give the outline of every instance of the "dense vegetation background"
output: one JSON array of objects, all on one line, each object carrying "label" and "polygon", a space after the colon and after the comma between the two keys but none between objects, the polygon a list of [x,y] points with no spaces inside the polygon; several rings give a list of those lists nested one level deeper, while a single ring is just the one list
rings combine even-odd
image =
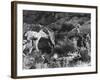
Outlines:
[{"label": "dense vegetation background", "polygon": [[[65,12],[57,12],[41,11],[37,11],[23,10],[23,34],[25,31],[26,33],[28,29],[31,28],[35,27],[36,24],[39,24],[50,28],[55,32],[62,32],[63,30],[63,34],[65,32],[69,32],[74,26],[75,28],[75,25],[79,24],[81,25],[80,30],[82,35],[85,34],[89,33],[91,36],[91,14],[87,13],[81,13]],[[32,65],[34,69],[35,62],[34,64],[34,56],[31,55],[31,56],[24,57],[24,59],[23,64],[25,69],[28,68],[30,68]],[[61,49],[62,50],[58,49],[57,51],[61,53],[66,53],[66,51],[69,51],[74,50],[73,46],[67,41],[66,46]],[[85,51],[81,51],[81,55],[83,60],[83,62],[88,62],[90,60],[90,56],[92,55],[88,55],[88,53],[86,49]],[[71,35],[72,35],[72,33],[68,34]],[[63,54],[63,56],[67,56],[65,55]],[[60,35],[63,36],[65,35]],[[70,63],[69,65],[71,66]],[[60,39],[59,41],[61,41]],[[63,40],[62,42],[64,42]],[[55,65],[54,63],[53,65]],[[66,49],[67,47],[67,50]],[[73,60],[74,62],[74,59]],[[90,65],[90,62],[89,63]]]},{"label": "dense vegetation background", "polygon": [[[90,22],[91,14],[87,13],[77,13],[63,12],[64,13],[60,12],[51,12],[47,11],[49,12],[45,11],[32,11],[24,10],[23,13],[23,22],[27,24],[29,26],[31,26],[33,24],[40,24],[46,26],[48,26],[53,29],[60,29],[62,26],[62,24],[68,24],[69,23],[75,25],[78,23],[79,23],[82,25],[81,29],[82,27],[82,31],[87,31],[87,28],[89,31],[90,27],[90,24],[91,20]],[[26,31],[26,27],[24,26],[25,31]]]}]

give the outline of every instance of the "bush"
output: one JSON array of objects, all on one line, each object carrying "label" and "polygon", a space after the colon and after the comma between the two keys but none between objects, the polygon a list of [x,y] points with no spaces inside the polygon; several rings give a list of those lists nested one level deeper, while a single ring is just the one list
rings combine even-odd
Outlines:
[{"label": "bush", "polygon": [[90,62],[90,56],[88,54],[88,50],[82,50],[84,51],[80,51],[81,59],[83,62]]}]

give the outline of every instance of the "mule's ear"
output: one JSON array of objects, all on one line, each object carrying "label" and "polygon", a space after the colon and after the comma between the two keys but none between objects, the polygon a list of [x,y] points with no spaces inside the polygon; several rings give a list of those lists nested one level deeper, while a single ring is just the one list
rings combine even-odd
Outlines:
[{"label": "mule's ear", "polygon": [[45,27],[43,28],[43,32],[44,32],[49,35],[48,29]]}]

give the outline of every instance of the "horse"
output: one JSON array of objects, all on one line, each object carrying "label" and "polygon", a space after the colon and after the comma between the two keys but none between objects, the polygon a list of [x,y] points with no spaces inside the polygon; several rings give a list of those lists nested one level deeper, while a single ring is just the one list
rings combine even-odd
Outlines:
[{"label": "horse", "polygon": [[[47,41],[48,40],[49,42],[51,41],[52,44],[55,45],[55,42],[54,42],[54,33],[52,31],[50,31],[51,30],[45,27],[41,27],[41,28],[40,27],[38,31],[33,31],[33,30],[30,30],[26,32],[25,36],[27,37],[27,39],[29,42],[34,42],[32,44],[35,45],[35,49],[36,49],[36,51],[38,51],[39,52],[39,48],[38,48],[38,45],[41,41],[40,40],[41,38],[46,38],[44,39],[45,40]],[[30,52],[30,54],[32,52],[32,48]],[[46,40],[46,39],[48,39]],[[43,41],[43,40],[42,41]]]}]

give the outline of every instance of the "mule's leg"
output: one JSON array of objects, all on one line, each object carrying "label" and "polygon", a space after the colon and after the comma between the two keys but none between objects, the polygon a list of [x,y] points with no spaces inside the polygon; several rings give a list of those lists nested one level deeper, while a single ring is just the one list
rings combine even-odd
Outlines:
[{"label": "mule's leg", "polygon": [[33,49],[33,44],[31,39],[30,41],[30,45],[29,50],[29,54],[31,54]]},{"label": "mule's leg", "polygon": [[30,55],[33,49],[33,47],[31,47],[29,51],[29,53]]},{"label": "mule's leg", "polygon": [[38,51],[39,53],[38,44],[40,39],[39,37],[36,41],[36,51]]}]

